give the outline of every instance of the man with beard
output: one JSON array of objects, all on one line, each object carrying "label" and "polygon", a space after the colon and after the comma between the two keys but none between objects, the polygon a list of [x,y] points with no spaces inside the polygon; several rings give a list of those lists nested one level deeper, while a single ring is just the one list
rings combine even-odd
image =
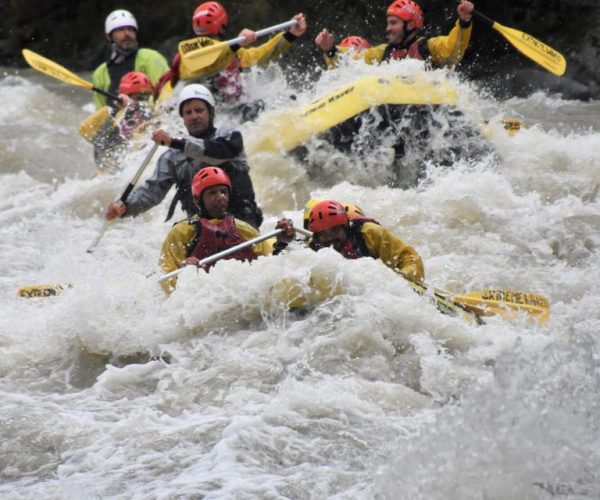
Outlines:
[{"label": "man with beard", "polygon": [[[229,104],[234,113],[240,113],[244,120],[253,119],[264,107],[264,103],[260,101],[247,103],[243,102],[236,107],[243,94],[243,82],[241,73],[254,65],[264,66],[278,58],[294,44],[297,38],[303,35],[308,27],[303,13],[298,13],[293,17],[297,22],[294,26],[273,36],[270,40],[256,47],[248,46],[256,41],[256,33],[252,30],[245,28],[238,34],[245,39],[239,45],[227,46],[221,51],[215,61],[206,66],[192,70],[187,68],[179,53],[175,55],[170,70],[162,76],[155,89],[155,98],[158,99],[164,86],[169,82],[172,89],[180,81],[204,83],[211,90],[219,102]],[[208,1],[199,5],[194,12],[192,19],[192,26],[195,34],[200,37],[217,42],[223,42],[230,17],[223,5],[215,1]]]},{"label": "man with beard", "polygon": [[[108,15],[105,21],[105,33],[108,41],[111,45],[111,52],[108,60],[100,65],[93,73],[93,83],[95,87],[116,94],[122,77],[129,72],[136,71],[142,72],[148,76],[154,86],[163,74],[170,69],[166,60],[158,51],[146,48],[138,48],[137,36],[138,25],[134,16],[128,10],[115,10]],[[107,104],[114,105],[113,101],[95,92],[94,99],[97,111]]]},{"label": "man with beard", "polygon": [[[231,180],[221,168],[208,166],[196,173],[192,181],[192,196],[199,210],[198,214],[189,219],[175,224],[164,241],[161,252],[160,265],[163,271],[167,274],[185,265],[195,265],[208,271],[213,264],[205,265],[199,264],[203,259],[260,236],[258,230],[245,222],[234,217],[229,211],[229,203],[232,186]],[[262,256],[271,254],[271,246],[266,240],[222,258],[250,261]],[[176,287],[176,277],[160,284],[168,294]]]},{"label": "man with beard", "polygon": [[162,201],[174,183],[178,191],[171,204],[166,220],[171,219],[178,201],[189,218],[198,213],[198,206],[194,201],[191,190],[193,176],[203,168],[209,166],[217,166],[224,170],[231,180],[232,186],[229,202],[229,211],[236,217],[259,229],[262,222],[262,212],[255,202],[255,195],[244,148],[242,133],[236,130],[214,128],[214,113],[215,101],[213,96],[207,88],[199,84],[192,84],[183,88],[179,95],[179,113],[189,134],[187,138],[173,138],[166,130],[158,129],[153,132],[152,139],[159,144],[170,148],[160,156],[153,174],[144,184],[134,190],[128,198],[126,204],[120,201],[112,202],[107,208],[106,219],[111,220],[117,217],[139,215]]},{"label": "man with beard", "polygon": [[[362,59],[369,64],[375,64],[391,60],[406,58],[413,58],[428,61],[434,66],[448,66],[457,64],[461,61],[468,46],[472,30],[471,19],[474,5],[466,0],[461,0],[457,8],[459,19],[448,35],[429,38],[419,36],[424,24],[424,16],[421,7],[412,0],[395,0],[388,8],[386,14],[387,26],[386,24],[387,42],[354,54],[355,58]],[[337,57],[337,49],[334,43],[332,34],[326,28],[317,35],[315,41],[318,47],[324,52],[328,65],[334,65]]]},{"label": "man with beard", "polygon": [[[331,247],[348,259],[355,259],[363,257],[370,257],[381,260],[384,264],[414,283],[422,284],[424,280],[424,270],[422,260],[414,248],[373,219],[355,214],[350,218],[346,209],[341,203],[331,200],[323,200],[312,207],[307,228],[314,233],[308,246],[317,251],[326,247]],[[277,242],[274,246],[274,254],[280,253],[294,237],[293,221],[284,218],[277,222],[276,228],[285,230],[277,236]]]}]

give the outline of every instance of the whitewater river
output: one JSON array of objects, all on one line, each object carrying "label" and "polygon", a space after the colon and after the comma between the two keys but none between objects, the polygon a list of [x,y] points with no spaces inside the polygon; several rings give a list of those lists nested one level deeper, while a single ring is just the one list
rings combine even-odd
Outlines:
[{"label": "whitewater river", "polygon": [[[92,255],[85,251],[102,228],[104,207],[123,191],[151,146],[146,138],[123,161],[124,171],[114,176],[95,176],[91,147],[76,130],[91,110],[91,94],[34,72],[5,70],[0,73],[0,493],[2,499],[491,499],[600,498],[600,198],[600,102],[580,103],[538,93],[528,100],[497,101],[455,75],[448,76],[461,95],[457,106],[475,127],[489,120],[482,153],[457,155],[448,167],[429,160],[421,184],[403,189],[384,186],[386,148],[360,161],[313,142],[308,145],[310,161],[262,152],[250,156],[257,197],[266,214],[262,231],[269,231],[283,214],[301,224],[303,204],[310,196],[352,201],[413,245],[424,259],[427,283],[457,292],[494,288],[541,293],[551,301],[551,317],[546,325],[492,317],[481,327],[441,313],[378,260],[345,261],[331,250],[317,253],[302,249],[249,264],[223,260],[208,274],[190,269],[182,273],[178,288],[167,300],[157,284],[159,248],[171,225],[163,222],[171,197],[144,215],[114,223]],[[288,87],[277,68],[247,75],[248,96],[267,99],[267,112],[307,103],[368,70],[361,67],[330,72],[305,90]],[[311,275],[335,282],[340,293],[301,312],[289,312],[280,295],[281,283],[307,284]],[[269,125],[268,118],[240,125],[222,110],[216,124],[241,126],[249,147]],[[62,283],[66,290],[57,297],[28,299],[16,296],[21,286]],[[527,127],[511,137],[502,129],[503,118],[520,118]],[[182,129],[178,116],[167,116],[162,125],[174,132]],[[433,133],[429,147],[445,149]],[[408,62],[394,71],[416,71]]]}]

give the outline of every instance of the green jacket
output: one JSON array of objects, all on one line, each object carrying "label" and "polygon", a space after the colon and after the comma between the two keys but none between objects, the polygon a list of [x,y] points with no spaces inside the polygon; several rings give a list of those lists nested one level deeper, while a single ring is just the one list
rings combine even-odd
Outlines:
[{"label": "green jacket", "polygon": [[[134,67],[130,70],[144,72],[155,86],[159,79],[169,68],[168,63],[163,55],[153,49],[141,48],[136,52]],[[107,91],[111,88],[111,80],[106,61],[100,65],[93,73],[93,83],[95,87]],[[108,104],[106,97],[96,92],[94,95],[94,101],[97,111]],[[114,88],[118,88],[118,81]]]}]

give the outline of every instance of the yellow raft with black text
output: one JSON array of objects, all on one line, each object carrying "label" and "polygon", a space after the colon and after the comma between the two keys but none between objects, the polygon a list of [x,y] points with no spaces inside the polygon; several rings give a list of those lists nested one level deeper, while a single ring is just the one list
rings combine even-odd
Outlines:
[{"label": "yellow raft with black text", "polygon": [[288,110],[263,113],[259,118],[256,124],[261,132],[254,141],[250,141],[246,146],[249,153],[287,151],[299,146],[312,137],[368,110],[375,105],[455,105],[459,94],[445,78],[436,79],[425,73],[415,75],[407,76],[390,75],[386,76],[369,75],[344,85],[333,92],[309,104]]},{"label": "yellow raft with black text", "polygon": [[[550,310],[550,303],[544,295],[534,292],[527,292],[498,289],[488,289],[457,294],[426,285],[421,285],[406,281],[415,291],[428,299],[440,312],[452,316],[460,317],[471,323],[479,325],[484,323],[483,318],[497,316],[507,320],[511,320],[523,317],[543,325],[549,320]],[[312,272],[307,281],[303,282],[293,278],[284,278],[271,287],[265,299],[272,306],[282,305],[291,310],[304,310],[311,309],[326,301],[345,293],[343,285],[326,273]],[[46,298],[62,294],[66,288],[74,287],[70,283],[64,286],[59,284],[47,285],[32,285],[20,288],[17,295],[24,298]]]},{"label": "yellow raft with black text", "polygon": [[[420,285],[407,280],[408,284],[414,291],[428,299],[441,313],[451,316],[459,317],[473,324],[478,325],[484,324],[484,317],[498,316],[506,320],[513,320],[522,317],[530,321],[543,325],[549,320],[550,310],[549,300],[543,295],[535,292],[527,292],[498,289],[488,289],[457,294],[424,284]],[[342,284],[328,276],[318,273],[312,273],[305,284],[293,278],[281,280],[270,288],[269,298],[271,302],[283,304],[291,310],[302,310],[312,308],[345,292]]]},{"label": "yellow raft with black text", "polygon": [[[458,92],[447,79],[433,73],[424,72],[415,75],[401,76],[390,74],[385,76],[369,75],[347,84],[308,104],[294,108],[279,111],[265,112],[251,126],[261,133],[252,135],[246,142],[246,148],[249,154],[289,151],[301,145],[314,136],[331,129],[367,111],[375,106],[390,105],[456,106],[458,99]],[[524,126],[518,118],[503,120],[504,129],[510,137]],[[482,136],[489,137],[492,133],[489,125],[486,121],[482,126]]]}]

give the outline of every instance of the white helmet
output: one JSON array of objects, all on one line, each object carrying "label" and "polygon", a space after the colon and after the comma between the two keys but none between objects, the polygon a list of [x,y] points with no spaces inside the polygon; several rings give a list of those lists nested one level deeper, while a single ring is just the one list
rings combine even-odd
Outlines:
[{"label": "white helmet", "polygon": [[186,86],[180,91],[178,101],[179,114],[182,116],[182,107],[184,103],[190,100],[195,99],[200,99],[204,101],[208,104],[213,108],[215,107],[215,101],[213,96],[209,89],[204,86],[200,84],[191,84]]},{"label": "white helmet", "polygon": [[137,22],[135,18],[129,11],[120,9],[112,12],[108,15],[105,21],[105,32],[107,36],[110,36],[110,33],[116,29],[126,27],[133,27],[137,32],[138,28]]}]

